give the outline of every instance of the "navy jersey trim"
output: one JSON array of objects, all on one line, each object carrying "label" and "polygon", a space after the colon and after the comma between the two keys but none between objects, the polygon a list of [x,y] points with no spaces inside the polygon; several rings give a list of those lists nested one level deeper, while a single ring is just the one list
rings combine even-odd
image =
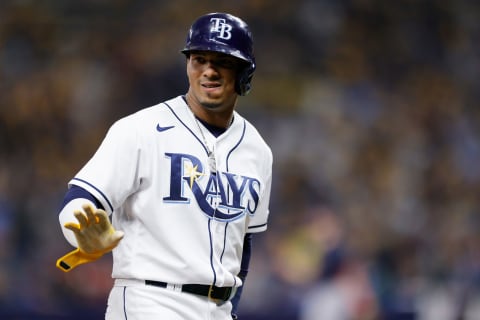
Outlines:
[{"label": "navy jersey trim", "polygon": [[107,203],[109,207],[112,212],[114,211],[113,207],[111,203],[104,193],[92,184],[87,181],[86,181],[82,179],[76,178],[71,179],[74,180],[79,181],[81,182],[85,184],[86,184],[91,187],[99,193]]},{"label": "navy jersey trim", "polygon": [[248,227],[248,229],[255,229],[264,227],[268,224],[266,223],[260,225],[256,225]]},{"label": "navy jersey trim", "polygon": [[96,207],[100,209],[105,210],[104,206],[101,203],[96,197],[89,192],[83,188],[77,185],[71,185],[71,186],[67,191],[64,197],[63,203],[62,205],[62,209],[71,201],[75,199],[81,198],[89,200],[94,203]]},{"label": "navy jersey trim", "polygon": [[222,262],[226,247],[227,233],[227,229],[229,224],[228,221],[225,225],[224,230],[224,235],[223,248],[222,252],[220,256],[220,262]]},{"label": "navy jersey trim", "polygon": [[234,150],[240,145],[244,138],[246,130],[246,122],[244,119],[243,124],[243,129],[242,134],[239,140],[236,144],[236,145],[232,147],[232,149],[228,152],[226,162],[226,168],[228,172],[229,170],[229,159]]},{"label": "navy jersey trim", "polygon": [[208,155],[208,150],[207,148],[198,136],[185,124],[175,112],[172,107],[165,102],[164,103],[169,109],[172,113],[183,126],[193,135],[202,146],[204,149],[207,155]]},{"label": "navy jersey trim", "polygon": [[210,249],[210,263],[213,274],[213,285],[217,284],[216,283],[216,279],[217,277],[215,268],[213,260],[214,249],[212,236],[211,223],[212,219],[208,219],[208,229],[209,233]]},{"label": "navy jersey trim", "polygon": [[[243,127],[242,134],[239,139],[239,140],[232,148],[228,153],[226,159],[226,171],[229,172],[229,159],[235,149],[238,148],[238,147],[243,140],[245,135],[246,129],[246,122],[244,119],[243,123]],[[229,191],[230,186],[228,186],[227,199],[229,202],[230,198],[230,189]]]}]

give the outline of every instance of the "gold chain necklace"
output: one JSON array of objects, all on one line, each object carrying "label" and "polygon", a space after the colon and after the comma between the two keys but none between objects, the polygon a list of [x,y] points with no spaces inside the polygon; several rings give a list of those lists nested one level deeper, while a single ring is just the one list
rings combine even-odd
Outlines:
[{"label": "gold chain necklace", "polygon": [[198,129],[199,130],[203,140],[206,150],[207,148],[208,162],[209,168],[211,172],[211,173],[216,174],[216,161],[214,151],[214,146],[212,147],[212,151],[209,147],[206,138],[197,118],[191,109],[189,110],[191,110],[196,124]]},{"label": "gold chain necklace", "polygon": [[[210,150],[207,140],[203,131],[201,128],[199,121],[192,109],[191,107],[185,99],[186,104],[193,117],[199,131],[202,137],[204,145],[207,151],[208,159],[208,163],[211,173],[216,174],[217,170],[216,169],[216,160],[214,152],[214,145]],[[232,118],[229,125],[227,129],[232,125],[234,119],[232,116]]]}]

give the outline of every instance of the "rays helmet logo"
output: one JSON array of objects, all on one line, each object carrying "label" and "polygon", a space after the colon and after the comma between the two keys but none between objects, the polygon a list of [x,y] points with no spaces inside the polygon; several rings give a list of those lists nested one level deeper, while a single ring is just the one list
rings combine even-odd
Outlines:
[{"label": "rays helmet logo", "polygon": [[258,179],[227,172],[217,172],[217,174],[206,174],[203,168],[202,162],[195,156],[189,154],[167,153],[165,155],[170,161],[171,172],[170,177],[170,186],[169,195],[163,198],[163,202],[180,203],[189,203],[194,199],[203,213],[209,217],[216,220],[227,221],[235,220],[247,214],[253,215],[257,209],[261,185]]},{"label": "rays helmet logo", "polygon": [[231,31],[233,27],[230,24],[226,23],[226,19],[220,18],[214,17],[216,18],[211,18],[210,21],[212,22],[211,35],[224,40],[228,40],[231,39],[232,35]]}]

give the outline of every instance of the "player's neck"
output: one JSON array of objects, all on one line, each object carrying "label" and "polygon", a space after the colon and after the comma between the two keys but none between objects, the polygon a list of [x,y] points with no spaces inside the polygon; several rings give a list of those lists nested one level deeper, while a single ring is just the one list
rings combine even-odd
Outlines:
[{"label": "player's neck", "polygon": [[231,109],[220,111],[214,110],[210,110],[207,108],[202,106],[198,103],[187,93],[183,97],[186,103],[194,115],[203,122],[215,127],[227,129],[231,124],[233,120],[233,106]]}]

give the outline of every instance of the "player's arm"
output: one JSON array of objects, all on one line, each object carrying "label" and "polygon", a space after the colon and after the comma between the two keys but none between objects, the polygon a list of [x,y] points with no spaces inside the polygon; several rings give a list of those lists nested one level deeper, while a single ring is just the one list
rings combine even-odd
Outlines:
[{"label": "player's arm", "polygon": [[56,266],[66,272],[71,270],[78,265],[94,261],[117,246],[119,242],[123,237],[123,232],[115,230],[111,224],[108,216],[99,202],[95,197],[82,188],[76,186],[72,186],[65,195],[63,208],[59,214],[59,218],[63,233],[68,242],[73,246],[78,248],[57,260]]},{"label": "player's arm", "polygon": [[242,291],[245,285],[246,278],[248,273],[251,254],[252,246],[252,233],[247,233],[245,236],[244,241],[242,257],[240,271],[238,275],[242,280],[243,284],[242,286],[238,288],[234,296],[231,300],[232,306],[232,319],[238,319],[237,314],[238,305],[241,297]]}]

